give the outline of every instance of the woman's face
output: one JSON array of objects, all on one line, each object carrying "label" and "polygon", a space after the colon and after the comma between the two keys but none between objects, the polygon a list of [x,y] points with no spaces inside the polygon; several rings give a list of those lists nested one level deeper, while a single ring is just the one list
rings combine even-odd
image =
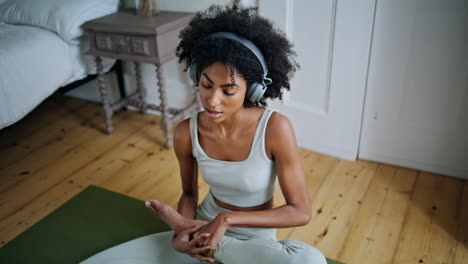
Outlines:
[{"label": "woman's face", "polygon": [[232,116],[232,114],[243,108],[243,105],[247,87],[247,83],[245,79],[235,71],[233,76],[234,82],[233,84],[230,72],[230,65],[218,62],[215,62],[202,71],[198,85],[201,102],[208,118],[218,123]]}]

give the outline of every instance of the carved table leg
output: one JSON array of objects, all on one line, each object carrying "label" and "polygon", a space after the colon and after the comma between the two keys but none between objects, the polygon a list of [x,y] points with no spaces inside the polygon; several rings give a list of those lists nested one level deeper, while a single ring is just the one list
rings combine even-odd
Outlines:
[{"label": "carved table leg", "polygon": [[97,70],[97,76],[99,87],[99,89],[101,100],[103,107],[103,111],[106,123],[106,130],[108,134],[111,134],[113,130],[112,124],[112,120],[113,110],[107,99],[107,88],[105,84],[103,66],[101,57],[97,56],[95,59]]},{"label": "carved table leg", "polygon": [[160,106],[161,112],[163,117],[161,123],[161,129],[165,132],[166,142],[166,146],[167,148],[171,148],[173,144],[172,139],[171,131],[172,127],[172,121],[170,120],[167,101],[167,97],[165,87],[164,79],[162,70],[162,66],[158,64],[155,64],[156,68],[157,77],[157,81],[159,92],[160,102]]},{"label": "carved table leg", "polygon": [[147,107],[147,105],[145,101],[146,94],[146,90],[143,84],[142,76],[141,71],[141,64],[138,62],[134,62],[136,77],[136,82],[139,100],[140,102],[140,112],[142,113],[146,113]]}]

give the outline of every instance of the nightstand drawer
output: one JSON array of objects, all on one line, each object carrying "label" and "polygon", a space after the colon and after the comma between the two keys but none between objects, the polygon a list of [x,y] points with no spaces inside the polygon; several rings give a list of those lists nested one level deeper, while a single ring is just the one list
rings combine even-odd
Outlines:
[{"label": "nightstand drawer", "polygon": [[97,32],[95,35],[95,47],[97,51],[111,52],[115,54],[122,54],[140,56],[154,56],[154,49],[150,48],[155,46],[155,40],[154,36],[134,36],[106,33]]}]

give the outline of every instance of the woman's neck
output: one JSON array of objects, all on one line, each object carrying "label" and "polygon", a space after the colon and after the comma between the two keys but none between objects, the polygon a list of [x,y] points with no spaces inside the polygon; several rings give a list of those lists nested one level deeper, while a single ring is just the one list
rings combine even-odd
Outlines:
[{"label": "woman's neck", "polygon": [[208,128],[215,133],[223,137],[230,137],[240,131],[243,131],[248,124],[248,109],[242,107],[231,115],[226,119],[219,123],[212,122],[208,122]]}]

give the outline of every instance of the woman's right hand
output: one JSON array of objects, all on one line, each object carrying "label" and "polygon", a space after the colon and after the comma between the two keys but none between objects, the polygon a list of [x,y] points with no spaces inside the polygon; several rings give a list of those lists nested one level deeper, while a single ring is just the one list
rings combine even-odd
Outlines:
[{"label": "woman's right hand", "polygon": [[191,241],[190,239],[194,233],[198,231],[202,226],[195,226],[185,230],[179,233],[174,235],[172,242],[172,246],[178,251],[189,255],[201,261],[212,263],[215,262],[214,258],[203,255],[208,253],[215,249],[211,246],[197,247],[197,243],[198,244],[210,235],[207,233],[203,233],[195,237]]}]

